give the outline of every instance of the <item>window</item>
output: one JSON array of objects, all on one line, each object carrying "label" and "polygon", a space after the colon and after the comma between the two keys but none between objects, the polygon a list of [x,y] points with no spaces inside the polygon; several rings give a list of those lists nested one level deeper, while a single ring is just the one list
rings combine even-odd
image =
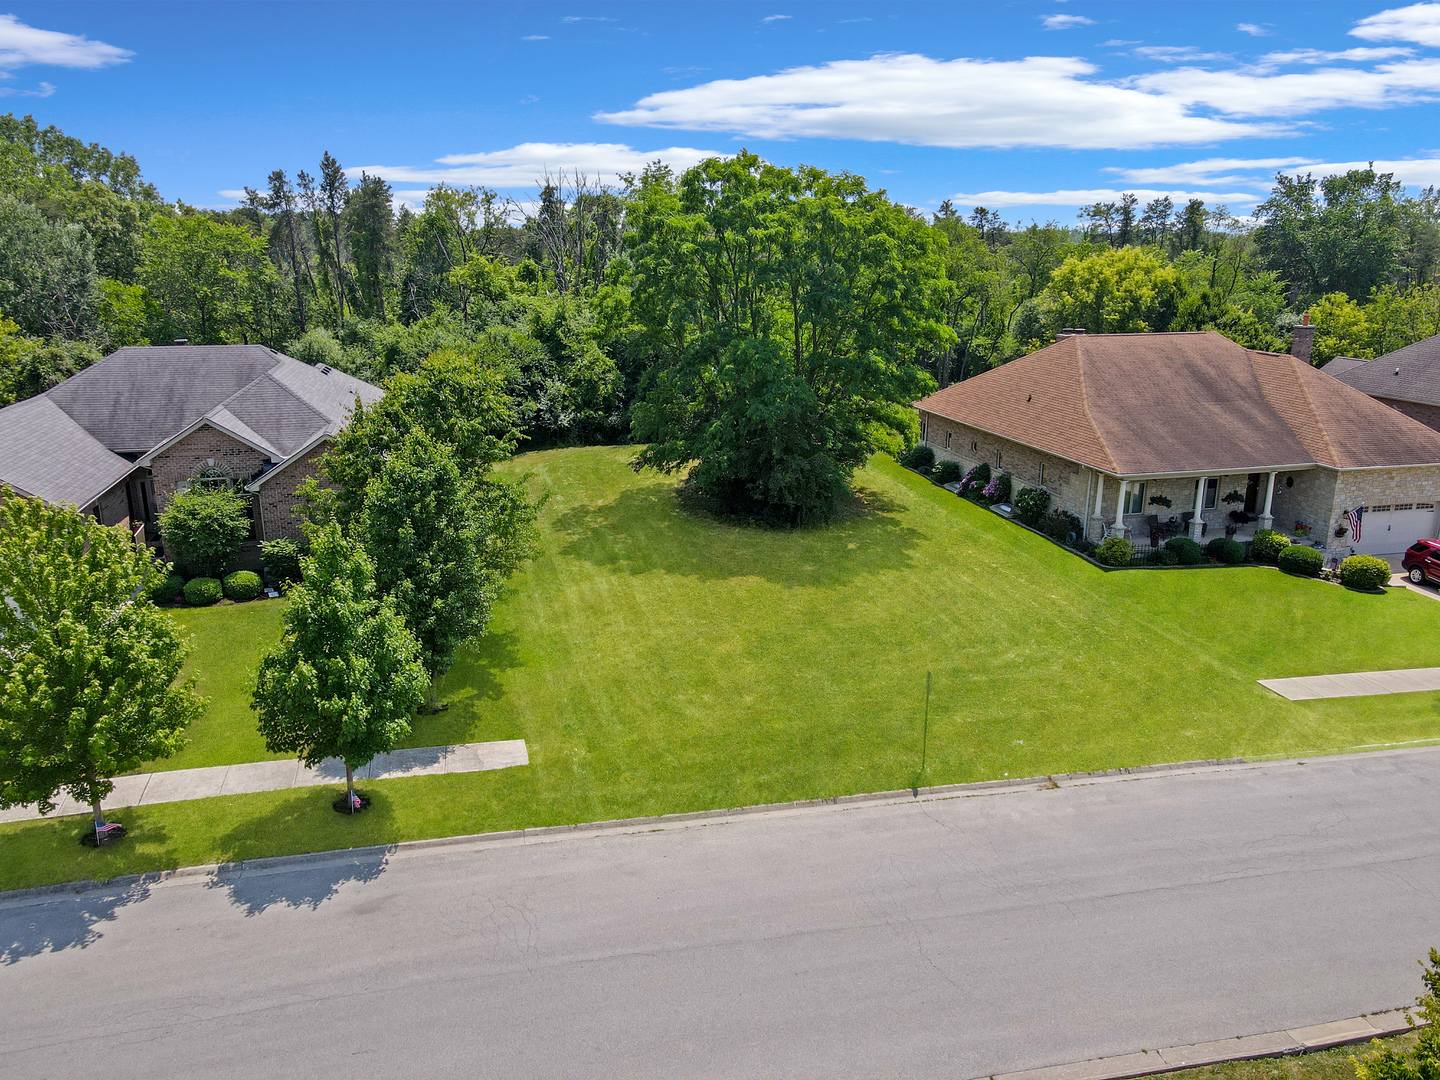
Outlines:
[{"label": "window", "polygon": [[951,446],[952,433],[947,431],[945,437],[945,447],[948,451]]},{"label": "window", "polygon": [[1046,481],[1046,472],[1045,463],[1041,462],[1038,466],[1038,483],[1043,486]]},{"label": "window", "polygon": [[1202,509],[1213,509],[1217,506],[1218,488],[1219,481],[1218,477],[1211,477],[1206,479],[1202,504]]},{"label": "window", "polygon": [[920,423],[921,433],[921,442],[928,442],[928,417],[922,416]]},{"label": "window", "polygon": [[978,454],[978,441],[972,440],[971,446],[970,448],[972,453]]},{"label": "window", "polygon": [[998,469],[1003,466],[1003,452],[999,450],[996,450],[995,455],[995,464]]},{"label": "window", "polygon": [[1146,484],[1142,482],[1130,485],[1126,488],[1124,514],[1139,514],[1144,512]]},{"label": "window", "polygon": [[1406,503],[1408,504],[1395,504],[1392,510],[1399,511],[1409,510],[1413,509],[1413,504]]},{"label": "window", "polygon": [[1413,507],[1417,510],[1433,511],[1435,508],[1435,503],[1416,503]]}]

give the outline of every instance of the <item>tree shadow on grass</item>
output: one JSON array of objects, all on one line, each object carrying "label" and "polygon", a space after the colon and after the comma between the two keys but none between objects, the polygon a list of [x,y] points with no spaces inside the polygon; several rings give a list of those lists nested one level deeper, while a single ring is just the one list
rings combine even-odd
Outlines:
[{"label": "tree shadow on grass", "polygon": [[374,850],[345,851],[347,847],[366,847],[374,842],[369,838],[384,835],[393,816],[389,800],[368,784],[356,786],[371,798],[371,806],[352,819],[331,809],[331,803],[345,789],[327,785],[305,790],[302,797],[285,802],[257,818],[248,819],[222,838],[222,847],[236,863],[248,857],[258,838],[300,835],[306,837],[306,847],[321,853],[316,859],[263,867],[221,868],[206,883],[207,888],[228,890],[232,904],[242,909],[248,918],[275,906],[315,909],[336,895],[345,884],[373,882],[384,872],[392,847]]},{"label": "tree shadow on grass", "polygon": [[151,887],[148,882],[141,881],[119,887],[103,887],[85,891],[77,895],[63,895],[0,909],[0,965],[11,965],[46,952],[58,952],[71,948],[85,949],[101,937],[100,925],[114,920],[121,909],[148,899]]},{"label": "tree shadow on grass", "polygon": [[[439,696],[450,706],[447,711],[433,715],[420,715],[412,722],[412,734],[398,744],[399,748],[415,748],[483,740],[479,736],[480,727],[488,718],[483,709],[484,703],[498,701],[504,694],[502,678],[505,673],[521,666],[519,646],[520,635],[514,631],[491,632],[475,643],[461,647],[457,652],[454,665],[440,681]],[[484,738],[493,739],[512,736],[491,733]]]},{"label": "tree shadow on grass", "polygon": [[874,573],[911,568],[923,534],[903,521],[904,505],[880,493],[861,488],[836,521],[825,525],[792,529],[767,528],[717,516],[695,506],[666,483],[624,490],[615,498],[595,506],[577,506],[555,517],[549,527],[565,541],[560,553],[607,569],[634,574],[657,571],[714,580],[753,576],[784,586],[843,584]]}]

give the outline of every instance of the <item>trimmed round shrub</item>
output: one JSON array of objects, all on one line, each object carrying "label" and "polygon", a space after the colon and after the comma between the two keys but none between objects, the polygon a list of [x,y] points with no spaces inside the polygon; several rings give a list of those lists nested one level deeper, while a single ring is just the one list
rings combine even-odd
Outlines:
[{"label": "trimmed round shrub", "polygon": [[222,579],[222,586],[225,597],[238,602],[252,600],[260,595],[263,585],[260,576],[252,571],[241,570],[233,572]]},{"label": "trimmed round shrub", "polygon": [[1027,487],[1018,492],[1014,499],[1014,516],[1023,523],[1034,528],[1040,528],[1050,507],[1051,496],[1049,492],[1042,488],[1033,488]]},{"label": "trimmed round shrub", "polygon": [[937,464],[931,472],[932,478],[941,485],[952,483],[959,481],[961,477],[961,471],[959,463],[953,460],[945,460]]},{"label": "trimmed round shrub", "polygon": [[1165,549],[1174,552],[1180,565],[1197,565],[1204,559],[1204,554],[1200,545],[1187,537],[1175,537],[1166,542]]},{"label": "trimmed round shrub", "polygon": [[1384,587],[1390,581],[1391,571],[1386,560],[1370,555],[1352,555],[1342,561],[1339,571],[1342,585],[1353,589],[1373,591]]},{"label": "trimmed round shrub", "polygon": [[[1324,556],[1320,550],[1306,546],[1292,545],[1281,550],[1277,560],[1279,568],[1290,573],[1305,576],[1317,576],[1324,565]],[[1386,576],[1388,581],[1388,566]]]},{"label": "trimmed round shrub", "polygon": [[1106,539],[1096,548],[1095,557],[1097,561],[1106,566],[1125,566],[1129,565],[1134,554],[1134,546],[1129,540],[1118,536],[1113,536]]},{"label": "trimmed round shrub", "polygon": [[918,443],[902,453],[899,458],[900,463],[906,467],[924,472],[929,470],[935,463],[935,455],[933,449],[925,443]]},{"label": "trimmed round shrub", "polygon": [[186,603],[191,606],[209,606],[218,602],[223,597],[223,588],[220,580],[210,577],[197,577],[186,583],[183,592]]},{"label": "trimmed round shrub", "polygon": [[1244,562],[1246,555],[1245,545],[1231,538],[1219,537],[1210,541],[1206,546],[1205,550],[1207,555],[1216,561],[1228,564],[1238,564]]},{"label": "trimmed round shrub", "polygon": [[183,577],[172,571],[165,575],[157,577],[147,590],[147,595],[150,600],[157,604],[171,603],[180,597],[185,583]]},{"label": "trimmed round shrub", "polygon": [[1261,529],[1256,532],[1251,544],[1251,557],[1258,563],[1275,564],[1281,552],[1293,544],[1289,537],[1275,530]]}]

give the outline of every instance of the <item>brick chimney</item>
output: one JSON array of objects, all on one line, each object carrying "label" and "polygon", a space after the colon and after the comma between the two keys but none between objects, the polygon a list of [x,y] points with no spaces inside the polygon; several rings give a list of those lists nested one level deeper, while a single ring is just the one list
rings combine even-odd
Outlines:
[{"label": "brick chimney", "polygon": [[1302,317],[1302,323],[1294,326],[1291,348],[1291,354],[1309,365],[1316,331],[1316,327],[1311,325],[1309,313],[1305,313]]}]

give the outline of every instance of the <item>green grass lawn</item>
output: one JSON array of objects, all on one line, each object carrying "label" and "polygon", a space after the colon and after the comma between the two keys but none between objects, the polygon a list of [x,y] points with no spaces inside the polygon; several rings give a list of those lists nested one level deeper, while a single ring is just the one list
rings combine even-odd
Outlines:
[{"label": "green grass lawn", "polygon": [[[1405,590],[1369,596],[1262,568],[1105,572],[879,458],[857,477],[864,509],[828,528],[785,533],[722,523],[681,509],[671,479],[629,470],[630,448],[588,448],[525,454],[508,467],[550,498],[542,514],[542,554],[514,580],[481,647],[463,652],[443,686],[451,711],[417,721],[409,746],[524,737],[533,763],[525,769],[375,783],[376,808],[353,822],[328,811],[329,792],[283,792],[132,809],[114,815],[133,830],[123,847],[98,854],[78,848],[75,821],[0,825],[0,887],[339,846],[908,787],[917,781],[926,670],[934,672],[927,785],[1200,758],[1299,754],[1440,737],[1440,693],[1287,703],[1256,684],[1258,677],[1435,665],[1440,604]],[[194,668],[211,704],[184,753],[163,768],[265,758],[246,700],[245,673],[278,625],[280,604],[271,602],[181,613],[195,640]]]}]

